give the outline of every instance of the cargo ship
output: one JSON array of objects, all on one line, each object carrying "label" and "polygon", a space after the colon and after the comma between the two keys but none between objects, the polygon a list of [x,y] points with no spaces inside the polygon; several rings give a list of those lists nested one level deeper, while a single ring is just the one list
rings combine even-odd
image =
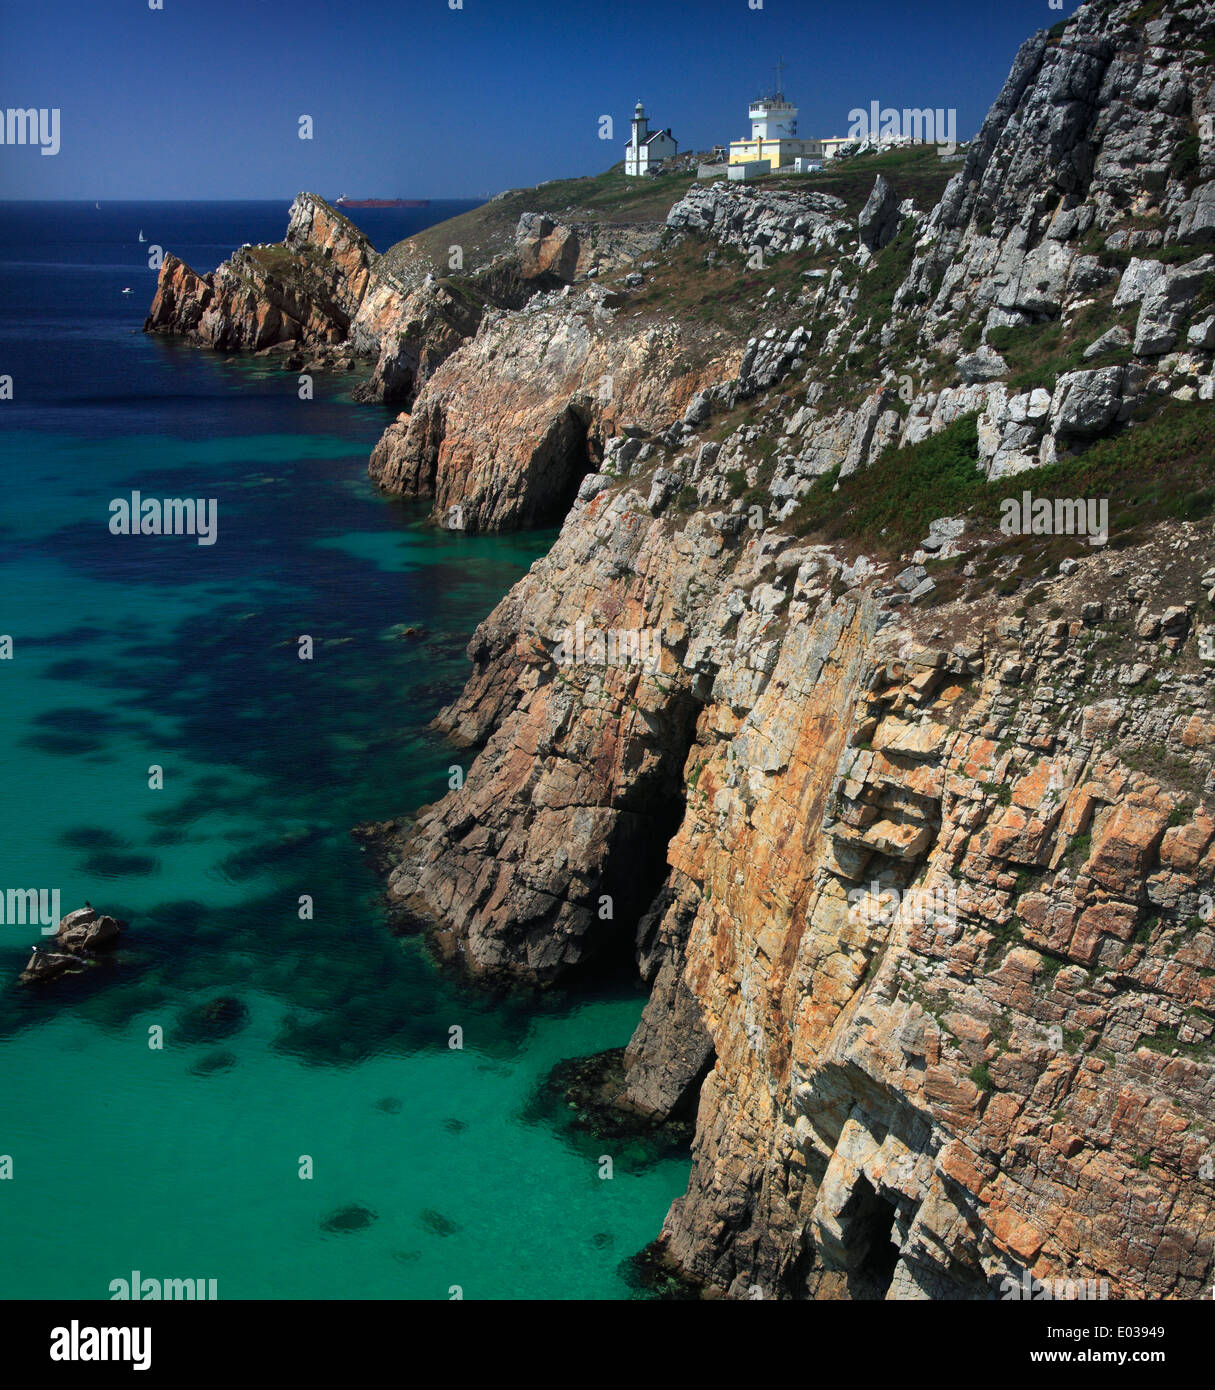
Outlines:
[{"label": "cargo ship", "polygon": [[353,208],[425,208],[429,206],[429,200],[411,199],[353,199],[343,194],[335,200],[335,206]]}]

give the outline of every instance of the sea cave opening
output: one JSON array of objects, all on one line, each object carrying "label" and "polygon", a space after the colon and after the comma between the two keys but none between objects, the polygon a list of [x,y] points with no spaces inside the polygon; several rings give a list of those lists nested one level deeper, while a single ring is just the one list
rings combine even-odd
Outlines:
[{"label": "sea cave opening", "polygon": [[877,1191],[863,1174],[853,1190],[854,1209],[849,1221],[849,1232],[855,1260],[852,1271],[857,1283],[865,1288],[867,1297],[882,1298],[890,1286],[899,1257],[899,1249],[893,1238],[893,1230],[897,1209],[896,1204]]}]

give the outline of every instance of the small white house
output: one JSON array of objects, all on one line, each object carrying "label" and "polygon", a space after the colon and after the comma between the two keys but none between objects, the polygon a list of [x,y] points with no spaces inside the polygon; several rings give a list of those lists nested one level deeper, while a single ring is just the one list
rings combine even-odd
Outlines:
[{"label": "small white house", "polygon": [[648,120],[642,102],[637,101],[632,122],[632,133],[625,152],[625,174],[631,176],[643,175],[655,170],[662,160],[677,154],[677,144],[669,128],[651,133],[648,128]]}]

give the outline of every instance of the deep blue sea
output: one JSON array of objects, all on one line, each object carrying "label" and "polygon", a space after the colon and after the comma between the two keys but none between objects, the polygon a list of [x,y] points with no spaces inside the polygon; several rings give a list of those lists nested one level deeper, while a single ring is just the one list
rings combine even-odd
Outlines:
[{"label": "deep blue sea", "polygon": [[[128,939],[113,965],[36,991],[14,985],[37,930],[0,925],[0,1157],[11,1157],[11,1178],[0,1177],[0,1298],[105,1298],[119,1277],[217,1278],[220,1298],[451,1298],[628,1298],[621,1262],[652,1239],[689,1173],[687,1156],[654,1160],[637,1148],[614,1152],[614,1178],[601,1180],[598,1145],[528,1111],[536,1086],[557,1061],[625,1043],[644,1002],[627,984],[590,997],[488,998],[441,974],[420,943],[387,932],[377,883],[349,829],[439,798],[460,755],[425,728],[467,674],[464,647],[476,624],[553,539],[550,533],[494,538],[431,530],[423,508],[380,497],[366,479],[366,457],[391,413],[350,402],[351,378],[317,378],[315,400],[299,401],[296,374],[140,333],[157,281],[147,251],[156,244],[205,273],[242,243],[281,239],[287,202],[205,204],[0,204],[0,376],[12,376],[14,398],[0,403],[0,635],[12,636],[12,660],[0,660],[0,888],[58,888],[64,912],[85,902],[129,920]],[[136,489],[146,496],[216,499],[219,537],[211,547],[186,536],[112,536],[108,504]],[[438,203],[425,210],[364,210],[353,215],[379,248],[469,205]],[[312,661],[297,657],[302,634],[315,641]],[[463,1029],[464,1049],[448,1048],[451,1026]]]}]

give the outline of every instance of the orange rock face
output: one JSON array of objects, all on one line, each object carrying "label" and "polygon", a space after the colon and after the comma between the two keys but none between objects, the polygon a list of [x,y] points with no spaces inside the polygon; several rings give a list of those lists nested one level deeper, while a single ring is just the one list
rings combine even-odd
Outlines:
[{"label": "orange rock face", "polygon": [[[609,947],[614,922],[637,922],[640,900],[654,899],[639,931],[652,998],[627,1054],[627,1105],[652,1116],[698,1101],[691,1184],[668,1214],[659,1248],[682,1273],[736,1297],[996,1298],[1007,1279],[1104,1279],[1111,1297],[1199,1297],[1207,1291],[1215,1245],[1212,1135],[1215,1131],[1215,931],[1198,910],[1210,874],[1211,812],[1118,760],[1124,740],[1177,722],[1148,702],[1121,700],[1111,745],[1095,740],[1082,686],[1048,628],[987,621],[940,650],[903,613],[892,623],[871,577],[830,593],[841,566],[826,549],[696,516],[681,522],[656,513],[638,489],[603,479],[576,504],[556,545],[477,632],[470,686],[440,723],[464,742],[489,737],[464,786],[418,816],[391,889],[473,972],[554,979]],[[662,629],[662,675],[560,663],[556,637],[578,620]],[[1058,736],[1043,751],[1035,710],[1053,699]],[[999,676],[1013,664],[1027,672],[1013,695]],[[604,922],[595,909],[607,894],[620,914]],[[648,851],[672,827],[663,864]]]},{"label": "orange rock face", "polygon": [[486,316],[476,336],[435,371],[409,411],[388,428],[371,456],[370,474],[387,492],[434,498],[436,520],[458,529],[481,531],[545,524],[563,517],[580,482],[602,455],[604,442],[627,423],[648,430],[678,415],[700,388],[731,373],[739,353],[690,369],[676,328],[632,331],[611,321],[611,313],[586,296],[571,299],[568,312]]}]

